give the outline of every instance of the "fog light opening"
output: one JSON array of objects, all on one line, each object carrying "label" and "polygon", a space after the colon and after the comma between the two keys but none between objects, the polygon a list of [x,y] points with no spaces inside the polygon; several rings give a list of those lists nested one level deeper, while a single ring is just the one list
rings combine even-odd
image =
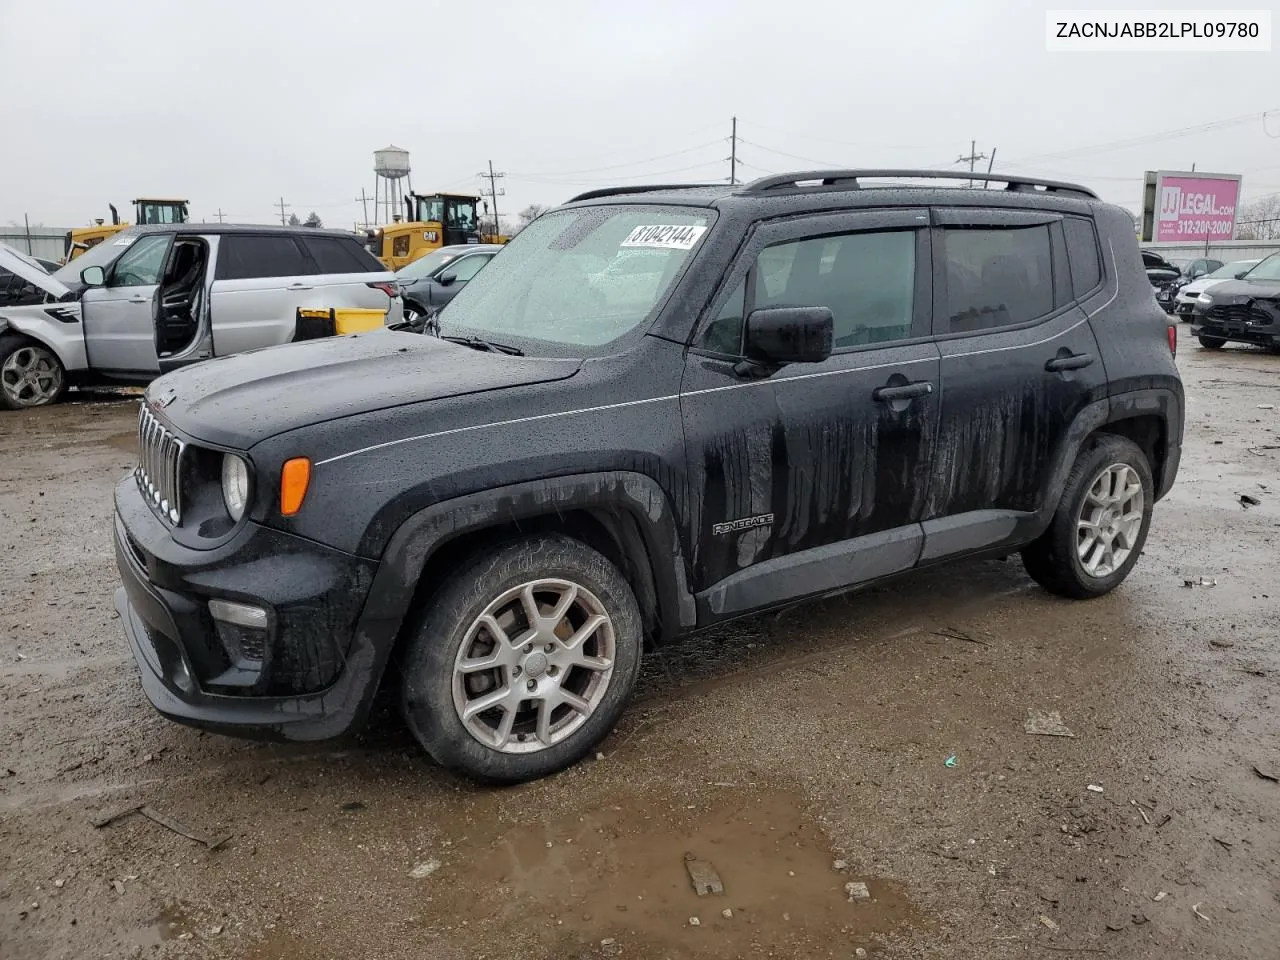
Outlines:
[{"label": "fog light opening", "polygon": [[211,616],[217,621],[254,630],[266,630],[268,626],[268,615],[266,609],[254,605],[215,599],[208,602],[208,606]]}]

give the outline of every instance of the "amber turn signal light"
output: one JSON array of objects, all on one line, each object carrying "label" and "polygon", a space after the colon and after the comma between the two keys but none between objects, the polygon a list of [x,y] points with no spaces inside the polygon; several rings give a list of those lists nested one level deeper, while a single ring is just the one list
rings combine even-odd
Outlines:
[{"label": "amber turn signal light", "polygon": [[308,488],[311,472],[311,461],[304,457],[296,457],[285,462],[281,470],[280,513],[285,516],[293,516],[301,509]]}]

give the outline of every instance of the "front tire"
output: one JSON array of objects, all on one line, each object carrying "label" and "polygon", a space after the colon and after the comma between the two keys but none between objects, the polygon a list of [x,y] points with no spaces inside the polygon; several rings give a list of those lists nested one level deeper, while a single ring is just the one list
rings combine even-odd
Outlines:
[{"label": "front tire", "polygon": [[414,629],[404,660],[402,706],[406,721],[421,745],[439,764],[486,783],[515,783],[542,777],[571,766],[590,752],[611,730],[630,697],[639,670],[643,635],[641,618],[633,592],[618,568],[596,550],[566,536],[548,535],[514,541],[473,558],[444,583]]},{"label": "front tire", "polygon": [[1126,438],[1104,434],[1080,454],[1067,479],[1057,511],[1045,533],[1021,552],[1027,573],[1049,592],[1074,599],[1091,599],[1108,593],[1123,581],[1139,558],[1149,529],[1154,501],[1154,485],[1150,465],[1142,449]]},{"label": "front tire", "polygon": [[0,334],[0,407],[12,410],[25,409],[51,404],[61,398],[66,388],[66,373],[61,362],[53,351],[39,342],[20,335]]},{"label": "front tire", "polygon": [[1227,342],[1226,338],[1212,336],[1201,333],[1198,337],[1199,344],[1204,348],[1212,350],[1219,350],[1223,348]]}]

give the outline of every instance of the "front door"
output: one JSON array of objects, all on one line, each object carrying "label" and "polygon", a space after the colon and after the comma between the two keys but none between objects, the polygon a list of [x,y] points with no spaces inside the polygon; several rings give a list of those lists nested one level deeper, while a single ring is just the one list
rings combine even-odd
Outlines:
[{"label": "front door", "polygon": [[[761,227],[754,233],[691,348],[682,397],[691,490],[702,509],[693,532],[695,584],[709,616],[724,616],[808,594],[817,594],[905,570],[915,565],[923,538],[919,525],[936,437],[940,395],[938,352],[930,337],[930,236],[926,210],[896,210],[802,217]],[[834,353],[822,363],[789,365],[764,376],[741,362],[743,317],[755,309],[775,306],[828,306],[834,317]]]},{"label": "front door", "polygon": [[152,233],[106,241],[130,246],[108,270],[104,286],[90,288],[82,295],[82,319],[88,364],[91,370],[124,379],[148,379],[160,372],[154,346],[153,301],[173,235],[168,233]]},{"label": "front door", "polygon": [[[1077,248],[1097,258],[1092,221],[1043,211],[934,210],[936,282],[935,332],[941,354],[943,390],[941,440],[924,520],[926,533],[925,560],[1019,541],[1032,526],[1075,417],[1086,405],[1107,397],[1107,379],[1090,323],[1073,292],[1066,230],[1088,232]],[[1078,284],[1101,282],[1095,258],[1091,276]]]}]

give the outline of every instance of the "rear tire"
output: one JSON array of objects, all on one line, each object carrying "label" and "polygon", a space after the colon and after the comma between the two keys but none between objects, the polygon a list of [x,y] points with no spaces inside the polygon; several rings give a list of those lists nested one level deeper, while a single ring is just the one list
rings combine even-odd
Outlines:
[{"label": "rear tire", "polygon": [[1204,334],[1199,334],[1198,338],[1200,345],[1204,348],[1214,350],[1218,350],[1223,348],[1227,342],[1226,338],[1217,337]]},{"label": "rear tire", "polygon": [[640,666],[643,632],[639,610],[632,590],[618,568],[597,551],[569,537],[550,535],[516,540],[473,557],[443,584],[414,628],[403,663],[402,706],[407,723],[424,749],[440,764],[484,783],[515,783],[545,776],[571,766],[590,752],[610,732],[630,697]]},{"label": "rear tire", "polygon": [[0,334],[0,408],[12,410],[26,409],[51,404],[60,399],[66,389],[67,379],[64,367],[54,352],[40,342],[18,334]]},{"label": "rear tire", "polygon": [[1101,433],[1077,458],[1065,485],[1057,510],[1046,532],[1021,552],[1027,573],[1049,592],[1073,599],[1091,599],[1108,593],[1123,581],[1139,558],[1148,533],[1154,501],[1154,485],[1150,465],[1143,451],[1129,439]]}]

